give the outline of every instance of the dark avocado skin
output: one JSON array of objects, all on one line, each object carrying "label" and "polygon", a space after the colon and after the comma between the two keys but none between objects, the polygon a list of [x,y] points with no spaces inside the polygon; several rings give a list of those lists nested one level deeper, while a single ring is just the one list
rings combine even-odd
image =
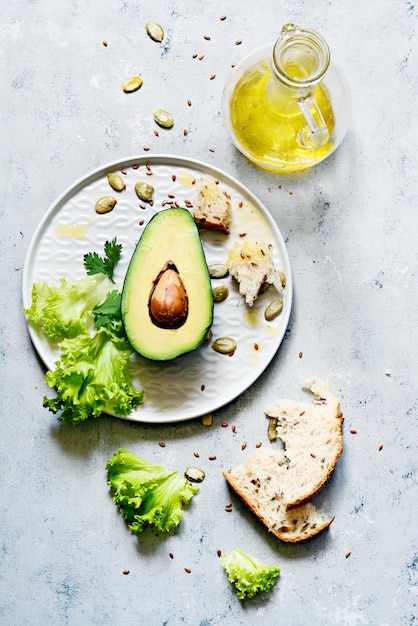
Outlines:
[{"label": "dark avocado skin", "polygon": [[[197,349],[204,340],[213,322],[213,299],[211,282],[204,252],[197,227],[189,211],[183,208],[172,208],[163,210],[153,216],[144,230],[132,256],[126,275],[122,293],[122,317],[128,338],[133,348],[141,355],[151,360],[166,361]],[[170,325],[170,315],[180,317]],[[173,294],[178,294],[178,302],[172,302]],[[161,319],[167,319],[166,323],[161,324]],[[150,303],[153,307],[150,314]]]}]

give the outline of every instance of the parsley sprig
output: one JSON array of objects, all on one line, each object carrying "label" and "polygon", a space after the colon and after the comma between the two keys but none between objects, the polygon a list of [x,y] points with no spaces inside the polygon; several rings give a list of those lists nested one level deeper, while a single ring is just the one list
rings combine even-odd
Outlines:
[{"label": "parsley sprig", "polygon": [[84,255],[84,266],[88,275],[92,275],[102,273],[106,275],[114,283],[113,275],[115,267],[121,256],[122,245],[117,243],[116,237],[111,242],[107,241],[104,246],[105,257],[101,257],[97,252],[92,252]]}]

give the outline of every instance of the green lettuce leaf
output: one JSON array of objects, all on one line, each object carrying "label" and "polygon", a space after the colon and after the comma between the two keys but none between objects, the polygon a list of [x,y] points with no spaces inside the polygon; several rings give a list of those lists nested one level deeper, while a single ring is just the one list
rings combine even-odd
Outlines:
[{"label": "green lettuce leaf", "polygon": [[228,554],[222,554],[221,561],[222,565],[228,576],[228,580],[234,585],[236,594],[239,599],[251,598],[256,594],[260,592],[268,592],[276,582],[280,574],[280,568],[275,565],[267,565],[256,559],[238,548],[234,548],[234,550]]},{"label": "green lettuce leaf", "polygon": [[124,416],[130,414],[134,408],[143,402],[143,392],[135,388],[132,384],[129,372],[129,360],[133,350],[125,338],[121,322],[114,322],[113,326],[100,328],[92,335],[87,331],[74,338],[63,340],[60,345],[61,352],[60,361],[56,361],[56,369],[46,373],[45,380],[50,387],[55,387],[58,395],[52,399],[45,397],[43,405],[54,413],[62,411],[59,421],[76,423],[91,417],[97,417],[103,412]]},{"label": "green lettuce leaf", "polygon": [[72,338],[87,330],[89,316],[96,305],[104,300],[112,284],[108,278],[102,274],[88,276],[73,283],[68,283],[65,278],[61,278],[59,285],[50,285],[46,283],[34,283],[32,287],[32,299],[31,306],[22,310],[30,322],[36,326],[50,339],[58,341],[64,338]]},{"label": "green lettuce leaf", "polygon": [[151,464],[133,453],[121,448],[113,456],[106,464],[108,475],[108,483],[111,487],[113,499],[127,522],[129,527],[133,533],[139,534],[148,526],[153,526],[162,531],[168,531],[177,526],[182,518],[184,506],[198,490],[197,486],[192,485],[181,475],[176,470],[168,469],[163,466]]}]

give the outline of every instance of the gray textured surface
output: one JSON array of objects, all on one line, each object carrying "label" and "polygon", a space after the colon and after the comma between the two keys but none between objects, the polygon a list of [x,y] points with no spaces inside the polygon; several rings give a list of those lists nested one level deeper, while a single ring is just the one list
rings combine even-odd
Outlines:
[{"label": "gray textured surface", "polygon": [[[333,625],[410,625],[418,621],[417,596],[417,290],[417,175],[416,138],[417,14],[413,3],[388,0],[357,1],[227,2],[69,2],[17,0],[3,5],[1,17],[1,287],[1,420],[1,552],[0,623],[7,625],[194,625],[240,624]],[[235,402],[216,413],[214,426],[204,428],[199,421],[155,427],[105,417],[76,427],[62,425],[42,407],[44,373],[29,340],[21,308],[21,280],[25,254],[35,227],[51,203],[75,180],[105,162],[143,153],[144,145],[152,152],[175,154],[209,162],[241,180],[267,205],[286,239],[294,275],[295,295],[292,317],[283,344],[265,375]],[[353,92],[353,122],[344,143],[330,159],[308,172],[290,178],[257,170],[236,152],[223,129],[220,111],[221,90],[231,64],[259,45],[275,39],[282,24],[290,20],[318,29],[328,40],[334,57],[347,76]],[[219,471],[244,459],[240,443],[266,442],[264,403],[282,397],[301,397],[300,377],[307,374],[324,378],[339,393],[345,418],[345,450],[333,477],[319,500],[336,518],[328,534],[301,546],[285,545],[270,536],[229,492]],[[130,534],[110,499],[103,465],[120,445],[149,459],[182,470],[197,450],[207,476],[176,533],[163,537],[149,533],[138,540]],[[271,595],[241,605],[230,589],[216,553],[236,546],[282,567],[282,576]],[[154,137],[153,109],[168,108],[177,120],[174,129]],[[121,80],[138,71],[145,78],[141,92],[127,96],[121,90]],[[148,19],[160,21],[167,34],[162,46],[151,41],[143,30]],[[232,514],[223,510],[232,499]],[[194,53],[206,55],[200,62]]]}]

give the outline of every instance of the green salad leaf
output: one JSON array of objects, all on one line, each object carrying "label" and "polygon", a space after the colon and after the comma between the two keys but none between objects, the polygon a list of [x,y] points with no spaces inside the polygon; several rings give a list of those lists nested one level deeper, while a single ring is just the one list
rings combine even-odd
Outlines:
[{"label": "green salad leaf", "polygon": [[148,526],[153,526],[162,531],[169,531],[177,526],[182,518],[184,505],[197,493],[198,487],[189,483],[184,476],[173,470],[160,465],[153,465],[130,451],[120,448],[105,465],[109,476],[107,482],[111,487],[113,499],[134,534],[139,534]]},{"label": "green salad leaf", "polygon": [[251,598],[256,594],[260,592],[268,592],[276,582],[280,574],[280,568],[275,565],[267,565],[258,560],[236,547],[228,554],[222,554],[221,561],[222,565],[228,576],[228,580],[234,585],[236,594],[239,599]]},{"label": "green salad leaf", "polygon": [[45,282],[33,284],[31,306],[22,310],[29,321],[38,328],[50,339],[58,341],[64,338],[72,338],[87,330],[88,319],[95,305],[103,300],[109,291],[111,283],[108,278],[102,275],[88,276],[70,284],[65,278],[61,278],[59,285],[51,285]]},{"label": "green salad leaf", "polygon": [[62,277],[58,286],[35,282],[32,288],[32,305],[23,310],[29,321],[51,340],[55,341],[60,350],[60,360],[55,363],[55,369],[46,373],[45,380],[48,385],[56,388],[57,394],[55,398],[44,397],[43,406],[55,413],[62,412],[58,419],[67,422],[77,423],[91,417],[97,417],[103,412],[124,416],[129,415],[143,400],[143,392],[132,385],[129,369],[129,363],[133,350],[127,339],[121,316],[121,290],[113,284],[113,271],[120,257],[122,246],[117,244],[116,238],[104,245],[105,256],[103,260],[96,252],[85,255],[84,263],[89,275],[73,283],[69,283]]},{"label": "green salad leaf", "polygon": [[[61,355],[55,369],[46,373],[45,382],[51,387],[55,387],[58,395],[54,399],[44,398],[43,405],[54,413],[62,410],[59,421],[77,423],[91,417],[97,417],[103,412],[124,416],[129,415],[133,409],[143,402],[143,392],[135,388],[132,384],[129,372],[129,362],[132,351],[130,344],[111,327],[102,327],[92,335],[88,332],[83,333],[74,338],[63,340],[60,345]],[[118,330],[121,334],[121,322]]]}]

